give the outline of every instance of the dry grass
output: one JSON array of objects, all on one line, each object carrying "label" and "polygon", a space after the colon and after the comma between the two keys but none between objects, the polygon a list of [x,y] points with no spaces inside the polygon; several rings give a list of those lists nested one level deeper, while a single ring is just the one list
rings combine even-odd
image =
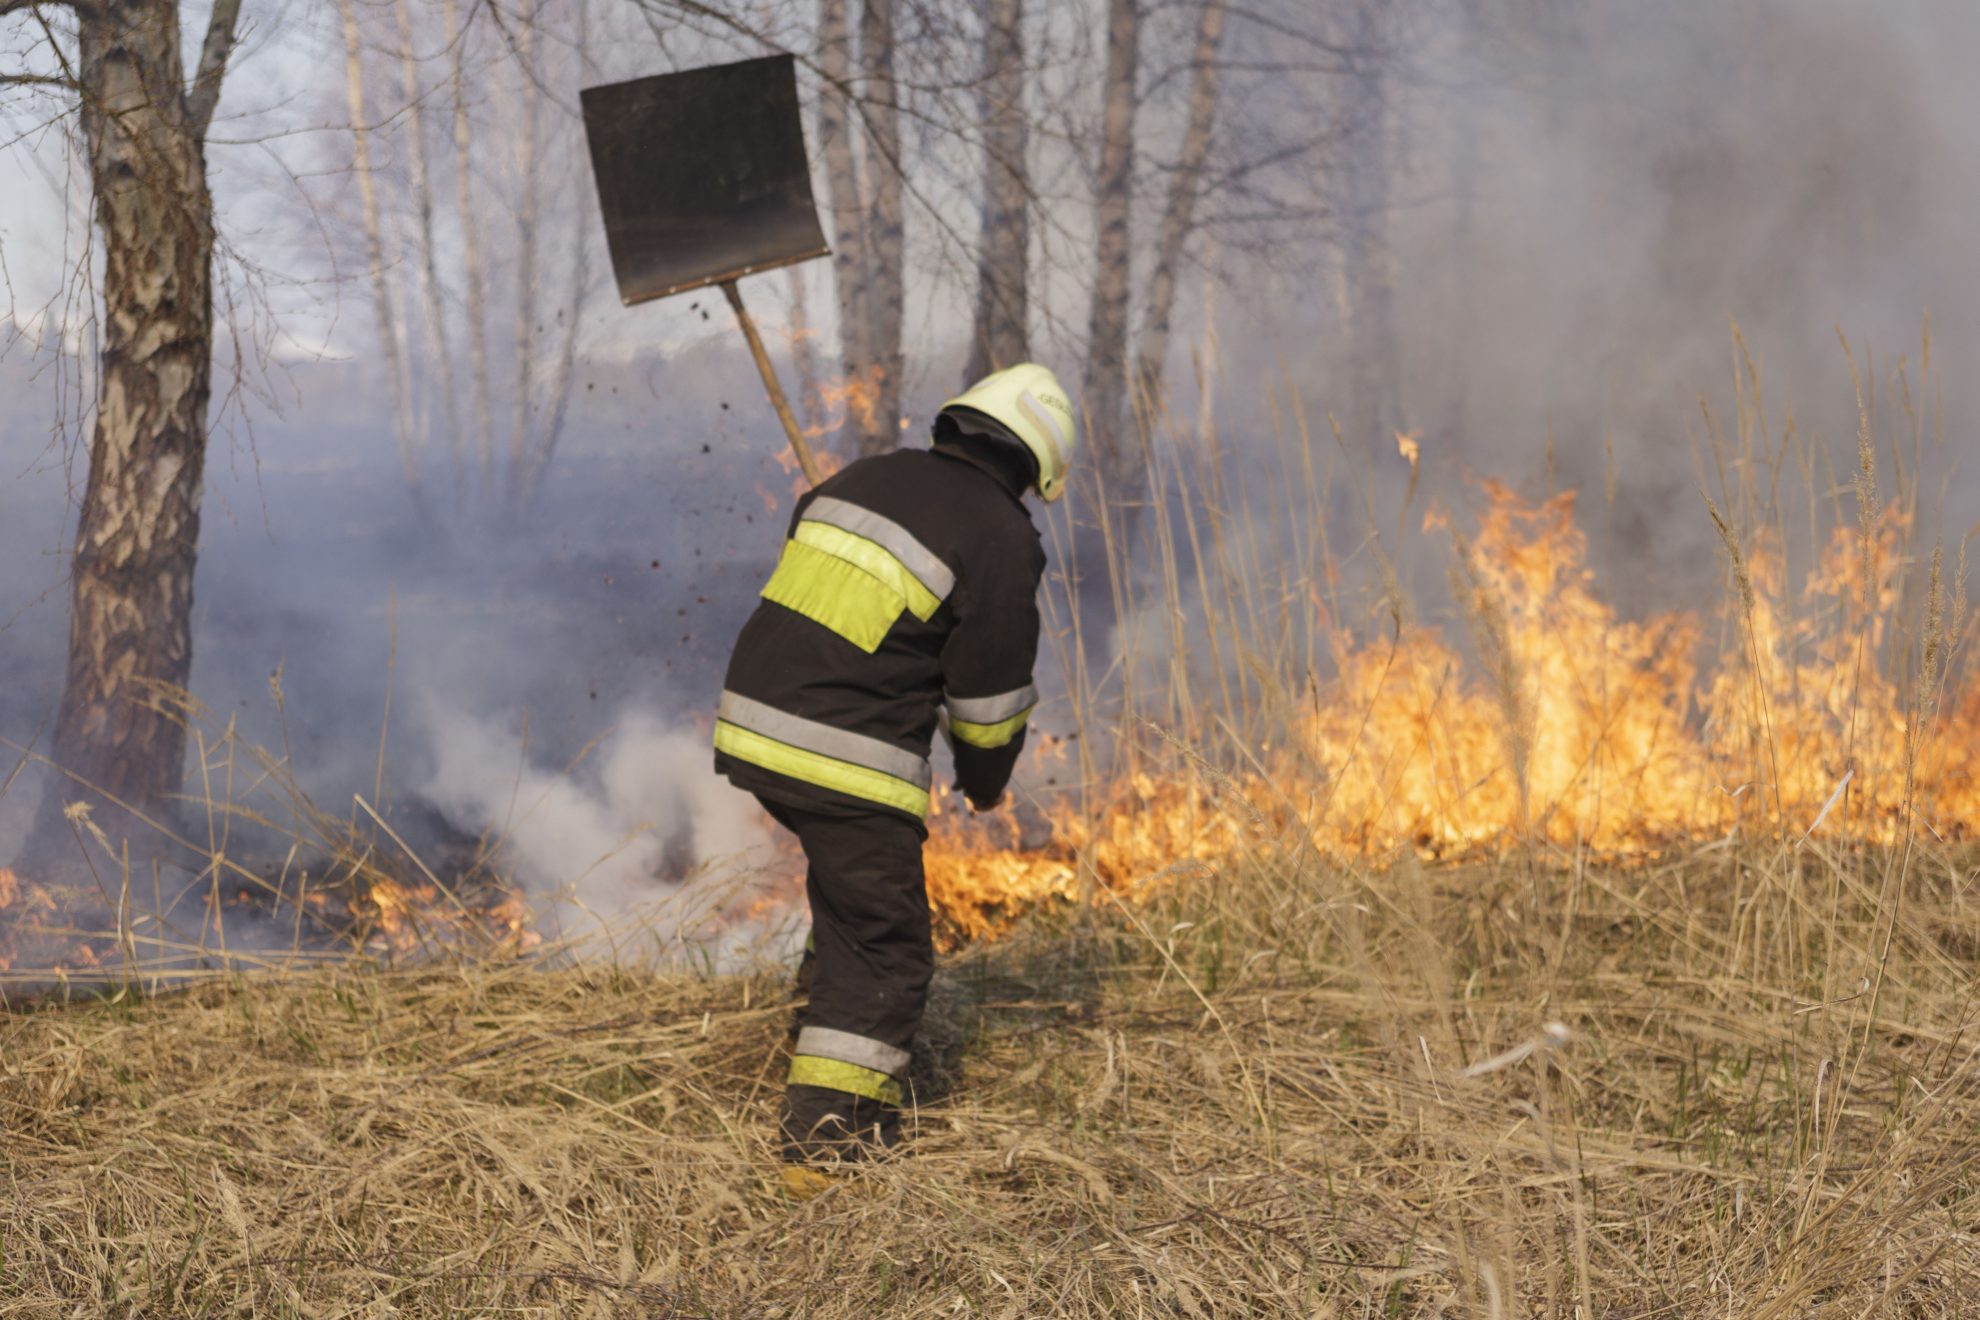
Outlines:
[{"label": "dry grass", "polygon": [[[1965,1315],[1980,1291],[1974,1160],[1980,1093],[1971,1032],[1975,911],[1954,857],[1915,858],[1878,1001],[1858,988],[1876,966],[1876,894],[1888,855],[1802,855],[1795,871],[1727,851],[1617,870],[1523,866],[1359,875],[1265,843],[1237,874],[1192,879],[1130,912],[1048,914],[944,964],[917,1066],[918,1136],[910,1154],[799,1207],[767,1186],[786,1006],[780,972],[734,978],[494,961],[396,971],[358,964],[203,985],[161,998],[46,1004],[1,1019],[0,1315],[1356,1316]],[[1834,948],[1839,995],[1788,973]],[[1786,918],[1834,886],[1846,899],[1820,922]]]}]

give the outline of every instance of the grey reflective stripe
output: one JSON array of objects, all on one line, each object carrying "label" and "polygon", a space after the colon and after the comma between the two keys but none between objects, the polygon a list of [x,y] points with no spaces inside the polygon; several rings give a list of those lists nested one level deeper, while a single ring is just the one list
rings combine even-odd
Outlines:
[{"label": "grey reflective stripe", "polygon": [[1020,408],[1033,423],[1043,431],[1061,468],[1067,465],[1068,438],[1057,416],[1038,401],[1028,389],[1020,394],[1017,401]]},{"label": "grey reflective stripe", "polygon": [[806,1026],[800,1032],[794,1048],[794,1054],[824,1058],[852,1064],[890,1075],[897,1075],[905,1069],[911,1057],[909,1052],[877,1040],[830,1028]]},{"label": "grey reflective stripe", "polygon": [[892,553],[939,601],[946,598],[955,585],[954,574],[944,562],[903,527],[879,514],[833,497],[818,497],[804,511],[803,520],[822,522],[870,540]]},{"label": "grey reflective stripe", "polygon": [[1035,685],[1028,684],[1022,688],[1008,693],[988,697],[960,698],[945,693],[945,704],[952,717],[973,724],[996,724],[1029,710],[1037,704],[1039,694]]},{"label": "grey reflective stripe", "polygon": [[932,784],[932,773],[927,759],[884,741],[796,716],[733,692],[723,691],[718,707],[718,719],[787,745],[888,774],[926,790]]}]

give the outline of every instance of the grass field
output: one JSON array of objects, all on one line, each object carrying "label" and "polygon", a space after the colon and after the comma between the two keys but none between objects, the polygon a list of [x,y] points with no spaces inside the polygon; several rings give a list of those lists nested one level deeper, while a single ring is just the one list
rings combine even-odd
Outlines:
[{"label": "grass field", "polygon": [[786,1030],[785,975],[693,976],[495,961],[392,970],[356,964],[202,985],[160,998],[45,1004],[0,1019],[0,1315],[1238,1316],[1960,1316],[1980,1298],[1980,1072],[1975,1069],[1973,861],[1952,854],[1709,852],[1609,869],[1508,859],[1498,866],[1360,873],[1261,847],[1238,869],[1192,879],[1135,907],[1058,908],[944,962],[916,1068],[912,1152],[798,1206],[774,1193],[770,1137]]}]

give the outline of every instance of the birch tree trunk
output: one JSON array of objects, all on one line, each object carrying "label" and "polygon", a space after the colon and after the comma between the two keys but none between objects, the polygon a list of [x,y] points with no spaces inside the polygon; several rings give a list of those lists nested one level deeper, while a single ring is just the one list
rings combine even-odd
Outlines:
[{"label": "birch tree trunk", "polygon": [[865,455],[896,449],[900,440],[904,270],[903,167],[898,86],[895,79],[895,32],[896,0],[863,0],[859,54],[867,73],[867,115],[870,133],[867,167],[870,207],[868,229],[868,301],[873,389],[872,421],[859,448]]},{"label": "birch tree trunk", "polygon": [[985,0],[985,46],[982,106],[985,141],[982,210],[975,318],[970,351],[963,375],[965,387],[990,372],[1028,360],[1028,277],[1029,225],[1027,160],[1028,128],[1024,104],[1023,0]]},{"label": "birch tree trunk", "polygon": [[1119,500],[1130,487],[1137,447],[1129,442],[1125,403],[1131,260],[1130,233],[1139,30],[1139,0],[1109,0],[1101,149],[1096,184],[1096,253],[1083,398],[1100,475],[1112,499]]},{"label": "birch tree trunk", "polygon": [[[853,129],[850,101],[853,75],[852,42],[847,0],[820,0],[818,33],[821,88],[818,114],[820,149],[826,168],[828,199],[834,234],[834,279],[837,298],[842,371],[847,387],[868,380],[871,364],[868,260],[865,239],[867,211]],[[846,429],[856,447],[868,426],[849,408]]]},{"label": "birch tree trunk", "polygon": [[353,138],[353,170],[360,196],[369,275],[380,346],[386,357],[393,398],[393,427],[405,479],[417,502],[420,495],[420,475],[416,458],[410,407],[410,389],[386,265],[375,174],[370,161],[370,137],[362,68],[360,36],[352,0],[337,0],[346,57],[346,91]]},{"label": "birch tree trunk", "polygon": [[203,146],[234,35],[239,0],[216,3],[195,83],[186,90],[177,9],[172,0],[98,0],[77,8],[77,82],[102,260],[99,377],[88,476],[72,563],[73,602],[66,679],[52,746],[54,761],[74,780],[50,787],[37,840],[60,839],[59,806],[75,799],[98,801],[77,780],[143,811],[155,810],[180,790],[186,738],[179,701],[191,673],[193,581],[199,529],[213,328],[211,285],[214,221]]},{"label": "birch tree trunk", "polygon": [[443,0],[443,14],[452,60],[452,131],[457,163],[458,212],[461,229],[470,366],[474,384],[476,460],[484,488],[492,482],[494,466],[492,404],[486,325],[486,286],[480,247],[480,229],[473,187],[472,142],[466,97],[465,38],[459,23],[458,0]]},{"label": "birch tree trunk", "polygon": [[1150,409],[1164,404],[1164,378],[1179,267],[1185,243],[1193,229],[1196,205],[1202,193],[1204,169],[1212,140],[1218,100],[1217,65],[1227,0],[1204,0],[1192,54],[1192,83],[1184,142],[1164,213],[1148,287],[1146,320],[1138,355],[1136,392]]},{"label": "birch tree trunk", "polygon": [[534,393],[535,325],[538,297],[538,236],[540,212],[539,126],[539,96],[536,86],[535,44],[535,8],[533,0],[522,0],[515,22],[517,108],[521,127],[515,152],[520,191],[516,211],[517,238],[515,324],[515,359],[508,471],[508,493],[512,509],[519,503],[528,465],[530,418]]},{"label": "birch tree trunk", "polygon": [[[584,193],[575,204],[570,292],[566,311],[559,316],[561,334],[557,352],[542,398],[548,415],[530,447],[522,473],[517,480],[514,513],[525,516],[533,504],[565,431],[577,350],[590,277],[591,239],[598,225],[590,213],[589,193]],[[575,0],[574,11],[576,67],[580,76],[591,74],[589,0]]]},{"label": "birch tree trunk", "polygon": [[407,109],[409,183],[419,250],[417,272],[427,342],[435,375],[444,439],[457,486],[464,475],[454,372],[439,274],[433,222],[434,203],[428,159],[426,118],[415,53],[409,0],[397,0],[395,7],[399,35],[402,89]]}]

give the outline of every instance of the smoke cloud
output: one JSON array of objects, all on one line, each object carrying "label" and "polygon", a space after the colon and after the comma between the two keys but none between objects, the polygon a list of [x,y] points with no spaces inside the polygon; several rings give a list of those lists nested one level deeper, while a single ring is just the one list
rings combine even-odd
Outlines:
[{"label": "smoke cloud", "polygon": [[624,913],[653,910],[664,901],[682,913],[731,895],[774,855],[764,817],[753,800],[710,773],[707,738],[671,726],[657,713],[636,710],[622,717],[601,743],[573,767],[553,769],[539,762],[513,728],[451,708],[433,697],[421,719],[432,749],[433,769],[417,792],[457,829],[495,841],[502,867],[535,892],[607,921]]}]

